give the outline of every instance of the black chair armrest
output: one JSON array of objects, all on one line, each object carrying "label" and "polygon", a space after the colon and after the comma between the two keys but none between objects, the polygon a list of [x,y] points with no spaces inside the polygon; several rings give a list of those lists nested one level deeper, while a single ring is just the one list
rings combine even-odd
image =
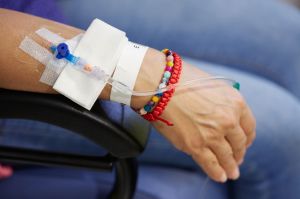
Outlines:
[{"label": "black chair armrest", "polygon": [[50,94],[46,94],[0,89],[0,118],[8,118],[27,119],[40,121],[59,126],[85,137],[104,148],[112,155],[118,158],[124,158],[135,157],[143,151],[144,147],[144,143],[141,143],[138,138],[135,137],[126,131],[121,127],[113,123],[109,120],[100,106],[99,103],[95,103],[94,107],[89,111],[79,106],[68,99],[60,95]]},{"label": "black chair armrest", "polygon": [[[35,120],[59,126],[85,137],[104,148],[108,151],[108,155],[101,157],[77,155],[43,151],[10,147],[0,146],[0,160],[6,162],[44,165],[49,166],[61,166],[85,168],[100,170],[111,170],[114,165],[116,169],[115,183],[110,195],[110,199],[131,199],[135,191],[137,175],[137,164],[134,158],[140,154],[144,149],[146,141],[134,136],[121,127],[111,122],[101,108],[99,103],[95,103],[91,111],[84,109],[61,95],[46,94],[0,89],[0,118],[11,119],[24,119]],[[147,138],[148,134],[141,137]]]}]

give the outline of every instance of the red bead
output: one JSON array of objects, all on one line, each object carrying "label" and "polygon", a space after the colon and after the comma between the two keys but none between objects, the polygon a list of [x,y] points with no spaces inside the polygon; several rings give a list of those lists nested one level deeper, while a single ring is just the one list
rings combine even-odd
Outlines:
[{"label": "red bead", "polygon": [[155,119],[155,118],[151,112],[148,117],[149,119],[147,120],[151,121],[154,121]]},{"label": "red bead", "polygon": [[173,66],[173,72],[175,70],[179,71],[180,69],[180,67],[178,65],[174,65],[176,66]]},{"label": "red bead", "polygon": [[164,93],[162,97],[165,98],[170,96],[168,92],[168,91]]},{"label": "red bead", "polygon": [[168,81],[173,84],[177,83],[177,80],[173,78],[172,78]]},{"label": "red bead", "polygon": [[[153,109],[152,112],[151,112],[141,116],[149,121],[154,121],[159,120],[168,124],[168,121],[164,120],[161,118],[159,118],[159,117],[165,109],[168,103],[173,95],[175,91],[175,87],[172,87],[172,89],[165,92],[163,94],[157,104]],[[177,53],[173,52],[172,54],[173,58],[173,67],[166,67],[165,70],[171,72],[171,78],[170,76],[168,83],[167,81],[167,85],[171,85],[176,84],[179,80],[182,70],[182,61],[180,57]],[[167,53],[166,51],[165,54]]]},{"label": "red bead", "polygon": [[160,101],[157,105],[157,106],[162,107],[166,106],[166,104],[165,103]]},{"label": "red bead", "polygon": [[157,117],[162,113],[158,111],[153,111],[153,115]]},{"label": "red bead", "polygon": [[178,79],[178,75],[176,74],[172,74],[171,78],[173,78]]},{"label": "red bead", "polygon": [[149,120],[149,116],[146,114],[147,115],[142,115],[143,118],[147,120]]},{"label": "red bead", "polygon": [[161,112],[162,112],[162,107],[157,106],[156,108],[155,106],[156,111]]},{"label": "red bead", "polygon": [[167,103],[169,100],[169,98],[162,98],[161,101],[165,103]]}]

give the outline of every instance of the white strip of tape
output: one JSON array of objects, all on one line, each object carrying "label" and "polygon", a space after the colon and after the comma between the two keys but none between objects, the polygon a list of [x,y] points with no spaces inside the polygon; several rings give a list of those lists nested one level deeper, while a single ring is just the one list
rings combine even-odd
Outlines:
[{"label": "white strip of tape", "polygon": [[37,60],[44,65],[46,65],[53,56],[48,50],[37,43],[33,40],[26,36],[19,46],[19,48],[23,50],[26,53],[32,57]]},{"label": "white strip of tape", "polygon": [[[104,70],[107,75],[112,75],[120,55],[127,39],[124,32],[113,27],[98,19],[95,19],[86,31],[74,52],[74,55],[82,58],[92,65],[97,66]],[[87,74],[77,70],[69,64],[68,64],[59,76],[53,87],[57,91],[87,109],[90,110],[105,86],[106,82],[91,77]]]},{"label": "white strip of tape", "polygon": [[35,33],[44,39],[50,42],[50,43],[57,44],[62,42],[65,41],[65,38],[62,37],[57,34],[56,34],[45,28],[40,28],[42,29],[38,29]]},{"label": "white strip of tape", "polygon": [[[148,47],[138,44],[129,41],[123,51],[113,75],[113,79],[122,83],[127,86],[132,90],[134,89],[135,83],[142,63],[146,52],[147,52]],[[131,95],[126,94],[119,91],[113,87],[112,88],[110,96],[110,100],[125,104],[130,106],[131,100]]]}]

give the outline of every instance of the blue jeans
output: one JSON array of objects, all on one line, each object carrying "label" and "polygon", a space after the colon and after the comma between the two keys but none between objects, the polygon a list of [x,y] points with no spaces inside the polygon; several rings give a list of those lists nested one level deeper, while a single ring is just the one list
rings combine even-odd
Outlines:
[{"label": "blue jeans", "polygon": [[[299,187],[300,183],[300,156],[297,152],[300,141],[300,124],[298,120],[300,116],[300,85],[298,64],[300,60],[299,52],[300,32],[300,14],[298,10],[290,6],[275,0],[253,0],[249,1],[239,0],[224,1],[220,0],[199,1],[180,1],[175,3],[170,0],[162,1],[154,0],[137,3],[133,0],[122,1],[112,0],[108,2],[91,0],[82,5],[82,0],[73,0],[71,6],[70,1],[60,1],[60,5],[64,8],[66,17],[72,25],[86,28],[92,18],[98,17],[126,31],[131,40],[158,48],[169,47],[192,59],[186,59],[207,72],[233,77],[241,83],[241,90],[257,118],[257,138],[253,146],[249,149],[244,163],[241,167],[241,176],[239,180],[227,183],[226,187],[229,195],[224,195],[221,191],[222,187],[210,181],[207,189],[220,190],[220,195],[213,198],[261,199],[292,199],[300,197]],[[98,148],[78,137],[70,137],[68,133],[61,129],[42,124],[2,120],[1,127],[4,135],[3,143],[18,144],[48,148],[50,142],[58,150],[75,150],[86,153],[94,153]],[[146,151],[140,158],[141,163],[161,164],[192,169],[198,169],[197,165],[186,155],[178,151],[152,128],[151,135]],[[120,122],[119,114],[122,108],[115,103],[105,102],[103,106],[114,121]],[[125,118],[132,118],[128,123],[122,123],[132,130],[136,130],[133,118],[137,116],[129,109],[125,108]],[[20,136],[27,130],[31,130],[31,136]],[[80,16],[76,11],[80,4],[81,11]],[[78,149],[78,144],[82,144],[82,148]],[[47,138],[42,132],[47,132]],[[203,173],[203,182],[206,177]],[[211,198],[207,194],[205,198]],[[67,144],[68,148],[63,147]]]}]

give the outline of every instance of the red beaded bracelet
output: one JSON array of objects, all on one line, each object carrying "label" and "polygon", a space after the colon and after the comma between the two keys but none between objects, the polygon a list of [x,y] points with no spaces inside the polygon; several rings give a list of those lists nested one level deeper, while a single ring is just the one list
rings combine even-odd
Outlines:
[{"label": "red beaded bracelet", "polygon": [[[174,124],[160,117],[174,93],[175,92],[175,88],[173,88],[163,93],[154,96],[153,98],[156,97],[155,100],[156,101],[155,106],[149,108],[150,104],[153,104],[153,101],[151,101],[143,108],[139,111],[139,112],[143,118],[149,121],[154,121],[159,120],[165,123],[170,126]],[[166,83],[167,86],[171,85],[176,84],[179,80],[182,69],[182,61],[179,55],[178,54],[167,49],[165,49],[161,52],[164,52],[166,54],[167,58],[167,62],[166,66],[165,71],[170,71],[171,74]],[[170,63],[171,60],[174,63]],[[169,58],[170,55],[172,59]],[[160,98],[157,97],[160,96]]]}]

